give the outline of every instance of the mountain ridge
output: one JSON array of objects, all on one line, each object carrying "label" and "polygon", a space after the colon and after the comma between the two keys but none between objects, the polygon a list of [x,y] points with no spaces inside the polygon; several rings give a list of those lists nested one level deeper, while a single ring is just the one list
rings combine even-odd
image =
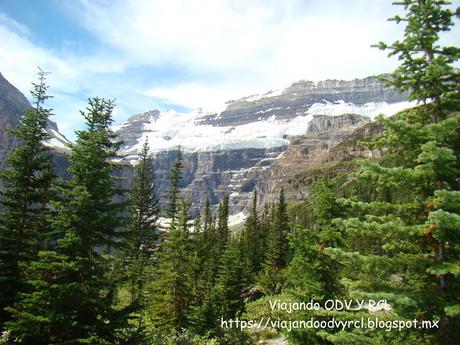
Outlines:
[{"label": "mountain ridge", "polygon": [[[130,188],[133,176],[132,166],[136,161],[139,150],[145,139],[149,139],[154,159],[154,168],[159,196],[165,196],[168,189],[170,169],[175,159],[175,151],[179,145],[183,150],[184,177],[181,183],[182,195],[193,200],[192,215],[202,208],[206,199],[210,199],[211,205],[216,205],[226,193],[230,195],[230,214],[241,221],[254,190],[258,191],[262,202],[269,202],[274,199],[276,190],[284,178],[291,179],[293,174],[324,162],[330,150],[351,136],[354,131],[366,125],[380,112],[388,116],[412,105],[404,96],[384,87],[383,81],[370,77],[348,81],[330,80],[316,83],[300,80],[283,90],[270,91],[264,94],[245,97],[227,103],[227,108],[218,114],[198,110],[187,113],[153,110],[131,116],[124,124],[112,127],[118,132],[123,143],[120,153],[123,168],[117,174],[121,179],[121,188]],[[68,163],[62,154],[68,152],[68,140],[59,133],[56,123],[51,121],[47,129],[54,137],[46,144],[53,148],[56,168],[60,176],[65,176]],[[11,125],[4,120],[18,124],[21,111],[30,105],[22,94],[4,79],[3,84],[15,96],[10,100],[5,92],[0,93],[0,99],[4,98],[11,103],[16,99],[18,104],[10,105],[8,109],[18,107],[16,112],[1,113],[0,118],[4,123],[0,130]],[[6,140],[0,140],[0,163],[4,161],[8,151],[17,144],[11,136]],[[289,197],[298,198],[305,194],[300,190]]]}]

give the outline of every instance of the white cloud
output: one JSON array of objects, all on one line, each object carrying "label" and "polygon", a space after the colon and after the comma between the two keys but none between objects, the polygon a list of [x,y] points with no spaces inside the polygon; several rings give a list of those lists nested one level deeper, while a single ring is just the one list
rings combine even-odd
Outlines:
[{"label": "white cloud", "polygon": [[[48,101],[48,106],[52,108],[55,115],[52,119],[57,122],[60,129],[67,137],[74,138],[74,130],[82,127],[83,121],[79,111],[86,107],[88,97],[99,95],[108,98],[123,98],[120,96],[129,91],[116,87],[122,83],[110,83],[109,78],[105,79],[101,75],[105,76],[124,72],[124,62],[110,56],[102,52],[89,56],[76,56],[43,48],[33,43],[26,27],[3,14],[0,14],[0,71],[6,79],[21,91],[26,97],[30,99],[29,91],[36,80],[36,75],[39,67],[45,71],[51,72],[47,77],[47,83],[50,87],[49,94],[54,97]],[[125,108],[121,105],[115,114],[119,117],[119,111]],[[145,102],[139,102],[140,106],[150,107]],[[135,101],[131,99],[131,105]],[[119,102],[123,104],[123,99]]]},{"label": "white cloud", "polygon": [[[258,1],[201,1],[173,0],[167,1],[130,0],[126,1],[81,1],[80,11],[84,25],[105,43],[130,55],[130,59],[139,63],[151,64],[169,62],[191,67],[197,70],[237,77],[251,73],[254,79],[263,78],[263,82],[274,80],[286,82],[288,78],[304,78],[321,79],[325,77],[351,78],[355,76],[379,72],[390,67],[385,55],[371,49],[369,45],[397,31],[396,27],[389,30],[385,11],[379,12],[375,9],[388,9],[391,5],[383,6],[384,1],[376,0],[371,2],[357,1],[347,2],[347,6],[337,6],[339,2],[324,1],[324,7],[316,5],[315,11],[310,14],[301,1],[266,2]],[[363,60],[368,62],[363,67]],[[336,4],[335,10],[331,3]]]},{"label": "white cloud", "polygon": [[[403,26],[388,22],[387,18],[403,10],[386,0],[355,0],[351,1],[325,0],[318,2],[295,0],[278,1],[262,0],[204,0],[199,2],[190,0],[171,0],[167,1],[141,0],[90,1],[80,0],[77,10],[85,27],[107,45],[125,54],[129,65],[180,66],[196,75],[198,80],[185,79],[162,87],[151,87],[145,94],[187,106],[197,106],[212,107],[234,97],[281,87],[300,79],[320,80],[328,78],[349,79],[388,72],[397,66],[397,59],[388,59],[386,53],[370,46],[381,40],[390,42],[401,37]],[[456,37],[454,32],[450,37]]]},{"label": "white cloud", "polygon": [[71,137],[73,136],[73,129],[77,127],[80,121],[78,113],[78,108],[70,109],[71,105],[79,104],[78,100],[73,96],[68,96],[79,90],[78,89],[79,76],[78,69],[66,61],[56,56],[51,52],[37,46],[30,42],[28,38],[28,32],[21,24],[17,23],[13,20],[2,15],[0,22],[0,51],[1,71],[5,78],[20,90],[21,90],[28,99],[30,95],[31,83],[36,81],[37,66],[46,71],[53,71],[48,77],[48,85],[51,85],[49,93],[55,97],[47,103],[58,115],[53,117],[52,120],[56,121],[65,134]]},{"label": "white cloud", "polygon": [[[190,0],[80,0],[63,4],[101,44],[89,52],[72,49],[72,45],[65,42],[55,50],[47,49],[34,43],[27,27],[0,13],[0,71],[25,94],[34,79],[37,65],[53,73],[49,77],[52,94],[56,96],[53,105],[57,114],[55,119],[65,130],[65,134],[71,136],[71,129],[82,122],[76,107],[85,103],[87,97],[98,95],[109,98],[116,98],[119,106],[115,115],[117,121],[123,120],[129,113],[145,111],[169,103],[195,108],[213,109],[227,100],[286,86],[299,79],[319,80],[327,78],[348,79],[391,71],[398,62],[387,58],[385,53],[369,46],[381,40],[392,41],[401,37],[401,26],[385,20],[397,10],[388,0],[328,0],[316,1],[294,0],[204,0],[199,2]],[[459,27],[449,37],[458,37]],[[134,69],[142,71],[135,76],[130,73]]]},{"label": "white cloud", "polygon": [[81,17],[83,25],[105,44],[119,51],[127,57],[126,64],[155,66],[172,65],[179,66],[196,74],[204,76],[203,80],[186,80],[160,87],[151,87],[145,94],[190,107],[213,107],[231,98],[284,86],[299,79],[321,80],[327,78],[350,79],[390,71],[396,66],[395,61],[388,60],[385,54],[369,46],[381,39],[395,39],[400,29],[385,21],[393,9],[385,0],[364,1],[360,0],[345,2],[326,0],[320,5],[307,5],[301,1],[249,1],[212,0],[199,2],[186,0],[154,1],[148,0],[108,1],[81,1],[76,9]]},{"label": "white cloud", "polygon": [[219,112],[225,109],[225,102],[242,97],[254,92],[253,87],[242,85],[237,85],[227,82],[222,82],[217,85],[209,85],[197,83],[187,83],[175,85],[171,87],[158,87],[152,88],[143,92],[146,96],[156,97],[166,103],[173,104],[180,104],[188,108],[193,109],[204,108],[203,111],[214,112]]}]

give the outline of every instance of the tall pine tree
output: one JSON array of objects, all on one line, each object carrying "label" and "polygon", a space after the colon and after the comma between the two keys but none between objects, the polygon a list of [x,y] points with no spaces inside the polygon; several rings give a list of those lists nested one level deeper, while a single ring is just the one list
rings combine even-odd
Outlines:
[{"label": "tall pine tree", "polygon": [[130,192],[129,215],[129,219],[127,239],[127,248],[123,248],[123,258],[126,262],[125,268],[130,287],[129,288],[132,301],[143,303],[139,300],[143,298],[143,291],[147,278],[148,268],[152,261],[154,252],[158,241],[158,232],[157,225],[160,208],[154,180],[153,161],[149,152],[149,146],[148,141],[145,141],[136,166],[133,182],[133,186]]},{"label": "tall pine tree", "polygon": [[262,236],[261,231],[260,221],[257,209],[258,201],[257,195],[257,191],[255,189],[253,197],[251,208],[251,212],[245,222],[245,223],[242,235],[242,244],[244,247],[244,251],[246,254],[250,263],[251,269],[254,274],[260,271],[261,265],[263,261],[263,257],[265,253],[261,252],[261,245],[260,245],[263,240]]},{"label": "tall pine tree", "polygon": [[115,157],[118,145],[115,141],[115,136],[108,127],[112,124],[113,102],[95,98],[90,100],[87,111],[82,113],[86,121],[86,130],[77,131],[77,141],[72,147],[72,153],[69,158],[71,178],[62,190],[62,199],[51,203],[57,214],[51,219],[51,223],[55,241],[49,249],[39,252],[37,260],[32,263],[28,280],[33,289],[21,295],[21,299],[14,309],[10,310],[15,318],[7,324],[14,338],[28,344],[109,344],[117,343],[117,328],[123,327],[123,319],[118,318],[118,312],[113,309],[114,286],[111,276],[111,259],[102,252],[110,249],[116,240],[120,221],[119,210],[113,199],[115,193],[114,180],[111,174],[114,165],[109,161]]},{"label": "tall pine tree", "polygon": [[217,244],[219,255],[223,252],[225,246],[229,240],[229,228],[228,224],[229,210],[229,198],[228,194],[225,194],[222,200],[219,205],[218,214],[218,224],[217,231],[218,239]]},{"label": "tall pine tree", "polygon": [[181,330],[190,324],[190,308],[192,300],[193,274],[192,258],[193,249],[188,221],[189,217],[189,202],[180,198],[178,184],[181,177],[181,155],[179,150],[177,155],[176,162],[173,167],[170,180],[171,184],[167,211],[171,221],[168,232],[163,236],[158,253],[158,263],[155,278],[151,285],[151,298],[149,310],[153,327],[167,333]]},{"label": "tall pine tree", "polygon": [[132,334],[126,333],[130,344],[143,344],[146,340],[146,329],[145,314],[148,298],[148,283],[153,279],[155,267],[155,253],[157,249],[159,240],[158,222],[160,207],[154,180],[153,159],[150,154],[149,144],[146,140],[140,153],[138,161],[134,169],[133,184],[129,194],[127,224],[122,247],[117,251],[115,271],[119,273],[117,278],[120,291],[119,295],[123,297],[125,291],[129,294],[129,298],[121,298],[121,302],[133,309],[131,324],[135,326],[130,330]]},{"label": "tall pine tree", "polygon": [[20,140],[21,145],[11,151],[7,159],[7,168],[0,172],[1,183],[3,187],[0,192],[0,330],[4,322],[10,318],[9,313],[5,311],[5,307],[14,305],[20,292],[26,291],[25,278],[30,262],[35,259],[39,250],[44,247],[49,231],[49,225],[47,220],[48,210],[48,205],[51,195],[51,185],[54,177],[51,156],[49,150],[43,143],[51,137],[45,130],[52,110],[45,108],[45,101],[51,97],[47,95],[46,73],[40,70],[38,74],[39,82],[33,85],[32,96],[34,100],[33,107],[25,111],[21,119],[22,124],[11,131],[14,136]]},{"label": "tall pine tree", "polygon": [[172,168],[169,178],[169,189],[167,195],[168,200],[165,212],[166,217],[170,219],[171,224],[175,223],[177,218],[178,212],[179,202],[180,196],[179,185],[183,175],[182,174],[183,165],[182,158],[182,152],[180,146],[176,152],[176,158]]},{"label": "tall pine tree", "polygon": [[[274,221],[269,233],[267,241],[267,250],[259,279],[259,283],[267,293],[280,293],[283,279],[281,274],[282,270],[286,265],[288,261],[289,244],[288,241],[289,226],[285,198],[283,189],[281,189],[279,195],[278,202],[274,209]],[[262,256],[262,252],[258,254]]]},{"label": "tall pine tree", "polygon": [[[386,298],[392,307],[392,313],[384,314],[387,319],[420,319],[438,322],[438,327],[413,329],[391,334],[394,342],[401,341],[408,343],[450,344],[460,338],[460,285],[459,281],[460,251],[458,231],[460,224],[460,215],[456,204],[459,193],[459,148],[460,118],[452,111],[458,111],[460,102],[459,72],[454,63],[460,58],[459,47],[443,47],[439,45],[440,34],[452,27],[454,14],[446,1],[408,0],[395,3],[404,7],[405,15],[392,18],[397,22],[406,23],[404,40],[389,45],[381,43],[379,48],[391,50],[390,55],[397,55],[402,64],[387,81],[398,90],[409,92],[412,99],[420,101],[422,106],[401,113],[391,120],[380,119],[386,129],[377,144],[385,148],[387,154],[381,162],[363,161],[357,176],[360,180],[371,181],[375,191],[373,200],[351,198],[341,201],[350,215],[348,219],[336,221],[337,225],[349,236],[350,251],[335,249],[325,249],[328,253],[347,265],[353,278],[347,284],[354,296],[375,299]],[[371,334],[356,329],[331,335],[322,334],[333,343],[356,343],[357,338],[362,342],[388,338],[383,332],[375,332]],[[358,244],[367,243],[367,247]]]},{"label": "tall pine tree", "polygon": [[216,301],[219,306],[219,316],[225,320],[226,319],[232,318],[240,316],[244,311],[245,302],[244,301],[244,292],[247,288],[249,284],[250,269],[248,259],[243,253],[241,243],[237,240],[232,240],[226,247],[223,253],[216,286],[217,297]]}]

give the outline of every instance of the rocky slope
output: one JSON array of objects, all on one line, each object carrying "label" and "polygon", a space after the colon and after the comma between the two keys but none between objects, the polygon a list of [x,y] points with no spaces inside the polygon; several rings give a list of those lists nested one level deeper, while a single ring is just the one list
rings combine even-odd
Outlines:
[{"label": "rocky slope", "polygon": [[358,144],[358,140],[368,138],[381,132],[383,128],[375,122],[371,122],[369,118],[357,115],[347,114],[336,116],[315,116],[310,123],[309,131],[304,135],[293,138],[290,145],[281,157],[274,162],[270,168],[258,180],[255,187],[261,197],[259,205],[276,200],[282,186],[289,200],[299,200],[308,197],[309,191],[309,186],[313,180],[319,177],[326,178],[349,172],[357,157],[380,157],[382,153],[378,150],[371,150]]},{"label": "rocky slope", "polygon": [[361,115],[375,116],[375,103],[381,103],[385,102],[391,104],[406,101],[406,96],[384,87],[381,81],[373,77],[363,79],[355,79],[350,81],[338,80],[325,80],[317,83],[305,80],[294,83],[286,89],[271,91],[261,95],[255,95],[228,102],[227,107],[221,114],[210,115],[203,117],[203,122],[219,126],[235,126],[249,123],[274,116],[278,119],[290,119],[296,116],[304,114],[308,111],[315,114],[320,114],[325,111],[331,111],[334,103],[343,105],[342,109],[335,106],[336,115],[341,115],[336,112],[347,111],[352,112],[361,107],[358,111]]},{"label": "rocky slope", "polygon": [[20,123],[19,118],[25,109],[30,106],[26,98],[13,86],[5,79],[0,72],[0,165],[2,165],[5,160],[8,153],[14,146],[18,145],[17,140],[9,133],[7,129],[15,128]]},{"label": "rocky slope", "polygon": [[[20,124],[20,118],[23,114],[25,110],[31,107],[30,103],[22,93],[4,78],[0,72],[0,166],[4,166],[7,155],[12,148],[20,144],[16,138],[14,138],[8,130],[14,128]],[[66,176],[67,161],[62,155],[63,152],[67,151],[66,146],[69,142],[59,131],[56,123],[52,121],[48,121],[48,125],[47,132],[51,135],[51,139],[46,144],[53,148],[53,157],[57,172],[62,176]]]}]

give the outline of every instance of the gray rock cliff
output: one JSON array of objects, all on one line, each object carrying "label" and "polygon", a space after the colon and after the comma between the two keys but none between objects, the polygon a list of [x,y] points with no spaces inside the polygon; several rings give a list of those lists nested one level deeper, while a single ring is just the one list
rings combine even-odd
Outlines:
[{"label": "gray rock cliff", "polygon": [[[4,76],[0,73],[0,166],[4,166],[9,151],[21,143],[8,131],[21,124],[20,119],[26,109],[32,107],[26,98],[19,90],[6,80]],[[61,176],[67,176],[66,170],[68,163],[63,154],[62,150],[53,150],[53,159],[55,163],[56,172]],[[65,145],[68,143],[67,139],[59,132],[57,124],[49,119],[47,130],[55,141]]]}]

